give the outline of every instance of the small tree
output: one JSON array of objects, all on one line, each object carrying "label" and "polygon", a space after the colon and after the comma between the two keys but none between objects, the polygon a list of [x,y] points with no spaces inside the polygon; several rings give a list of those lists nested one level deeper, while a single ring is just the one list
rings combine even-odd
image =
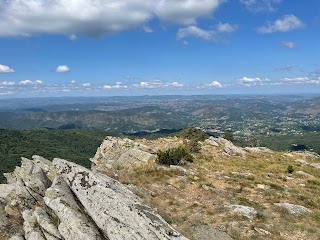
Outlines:
[{"label": "small tree", "polygon": [[289,165],[287,168],[287,172],[290,174],[294,172],[294,169],[292,165]]},{"label": "small tree", "polygon": [[234,134],[231,132],[225,132],[222,136],[223,138],[227,140],[232,141],[234,140]]}]

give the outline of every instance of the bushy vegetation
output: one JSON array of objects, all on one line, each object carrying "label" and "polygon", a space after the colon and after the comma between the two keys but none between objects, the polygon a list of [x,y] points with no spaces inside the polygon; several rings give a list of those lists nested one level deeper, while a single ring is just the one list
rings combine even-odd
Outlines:
[{"label": "bushy vegetation", "polygon": [[203,131],[199,129],[195,128],[188,128],[181,131],[178,136],[182,138],[183,138],[196,141],[203,141],[208,138],[208,135]]},{"label": "bushy vegetation", "polygon": [[177,146],[179,147],[171,148],[170,148],[166,150],[158,150],[157,155],[157,163],[167,165],[184,165],[188,162],[193,162],[193,157],[189,152],[184,146]]},{"label": "bushy vegetation", "polygon": [[288,173],[290,174],[294,172],[294,169],[292,165],[288,165],[287,170]]},{"label": "bushy vegetation", "polygon": [[234,134],[231,132],[226,132],[222,135],[222,139],[223,138],[227,140],[232,141],[234,140]]},{"label": "bushy vegetation", "polygon": [[61,131],[39,130],[0,130],[0,182],[4,181],[3,173],[13,171],[16,166],[20,165],[20,161],[21,157],[25,157],[30,158],[34,155],[39,155],[51,160],[54,158],[61,158],[69,160],[89,168],[91,164],[89,158],[93,157],[98,147],[106,136],[111,134],[110,133],[89,131],[71,130]]}]

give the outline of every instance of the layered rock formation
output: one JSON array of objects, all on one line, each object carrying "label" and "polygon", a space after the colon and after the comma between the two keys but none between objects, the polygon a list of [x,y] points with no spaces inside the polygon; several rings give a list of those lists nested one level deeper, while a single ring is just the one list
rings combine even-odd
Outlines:
[{"label": "layered rock formation", "polygon": [[16,226],[12,229],[8,229],[7,234],[0,239],[54,240],[59,239],[73,240],[75,239],[92,240],[106,239],[110,240],[135,239],[175,239],[179,240],[187,239],[173,229],[165,220],[152,209],[144,204],[141,199],[132,193],[126,186],[107,176],[96,173],[76,164],[60,159],[55,159],[51,162],[38,156],[34,156],[32,161],[23,157],[21,167],[16,167],[13,173],[7,174],[8,184],[0,184],[0,200],[5,212],[5,219],[1,219],[3,225]]},{"label": "layered rock formation", "polygon": [[127,138],[122,138],[112,137],[108,136],[103,142],[98,149],[96,155],[90,160],[93,162],[92,169],[103,169],[118,168],[123,167],[128,164],[140,163],[141,161],[142,163],[156,158],[155,152],[150,149],[146,146],[137,143]]}]

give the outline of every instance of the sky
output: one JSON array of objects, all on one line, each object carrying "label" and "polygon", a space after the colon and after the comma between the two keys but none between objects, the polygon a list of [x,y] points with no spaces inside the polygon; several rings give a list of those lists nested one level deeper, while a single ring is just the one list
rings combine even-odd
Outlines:
[{"label": "sky", "polygon": [[0,0],[0,98],[68,96],[104,96],[198,94],[285,94],[320,93],[320,0],[297,0],[100,0]]}]

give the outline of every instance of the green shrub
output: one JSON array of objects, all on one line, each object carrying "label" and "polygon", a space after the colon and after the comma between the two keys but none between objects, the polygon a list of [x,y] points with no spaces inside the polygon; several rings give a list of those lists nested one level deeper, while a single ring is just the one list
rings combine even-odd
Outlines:
[{"label": "green shrub", "polygon": [[232,141],[234,140],[234,134],[231,132],[226,132],[222,135],[222,139],[223,138],[227,140]]},{"label": "green shrub", "polygon": [[188,143],[187,147],[188,147],[189,152],[194,153],[199,152],[201,150],[201,146],[198,141],[197,141],[193,139]]},{"label": "green shrub", "polygon": [[287,171],[289,174],[293,173],[294,169],[292,165],[290,165],[287,167]]},{"label": "green shrub", "polygon": [[157,155],[157,163],[167,165],[184,165],[188,162],[193,162],[193,157],[184,146],[177,146],[179,147],[171,148],[170,148],[166,150],[158,150]]},{"label": "green shrub", "polygon": [[208,137],[208,135],[203,131],[199,129],[195,128],[188,128],[183,130],[179,133],[179,137],[191,140],[197,141],[203,141],[207,139]]}]

